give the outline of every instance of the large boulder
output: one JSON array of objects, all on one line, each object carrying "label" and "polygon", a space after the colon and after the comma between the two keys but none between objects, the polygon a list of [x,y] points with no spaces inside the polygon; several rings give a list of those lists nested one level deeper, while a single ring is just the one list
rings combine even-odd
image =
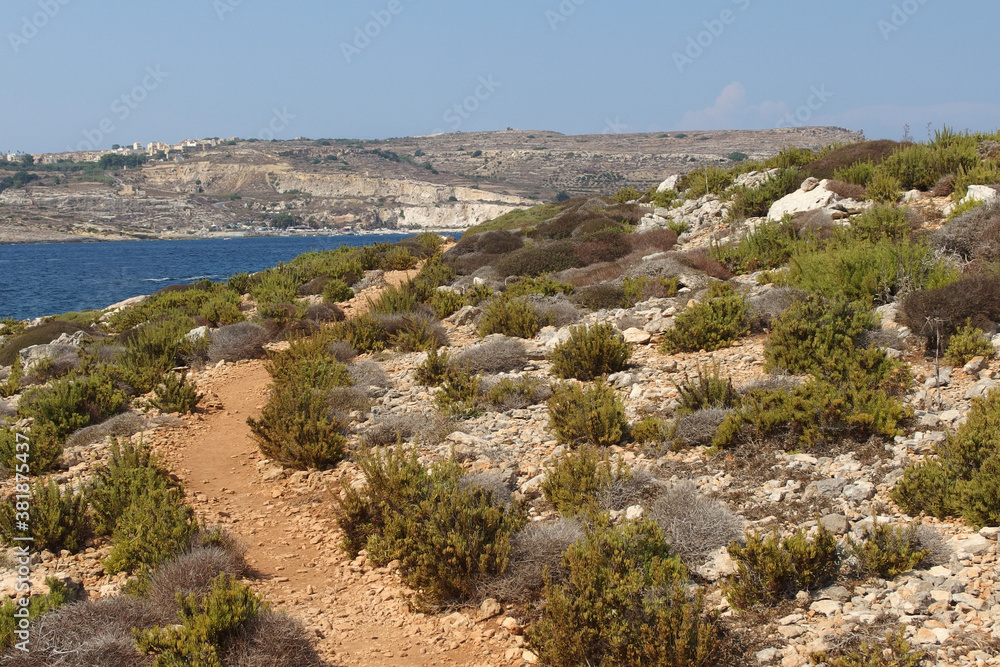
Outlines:
[{"label": "large boulder", "polygon": [[1000,199],[1000,194],[992,187],[984,185],[969,185],[966,196],[963,198],[962,203],[967,203],[972,201],[987,202],[992,202]]},{"label": "large boulder", "polygon": [[681,177],[680,173],[671,176],[666,179],[659,185],[657,189],[657,193],[661,193],[670,190],[676,190],[677,185]]},{"label": "large boulder", "polygon": [[827,189],[828,180],[818,181],[814,178],[808,178],[802,185],[799,190],[788,195],[774,203],[769,210],[768,217],[773,220],[780,220],[786,215],[792,215],[826,208],[837,200],[837,194]]}]

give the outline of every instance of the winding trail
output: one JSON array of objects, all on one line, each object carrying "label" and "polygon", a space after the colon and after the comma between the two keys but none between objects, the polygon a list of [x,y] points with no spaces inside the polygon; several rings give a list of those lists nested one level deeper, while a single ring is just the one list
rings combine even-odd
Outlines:
[{"label": "winding trail", "polygon": [[189,501],[200,518],[225,527],[245,543],[254,586],[276,608],[285,610],[316,633],[318,649],[331,664],[346,667],[458,665],[489,667],[521,664],[521,651],[511,647],[509,633],[498,625],[504,615],[488,620],[477,619],[478,609],[444,615],[427,615],[410,611],[406,596],[412,593],[389,568],[372,569],[363,557],[352,561],[339,549],[341,534],[337,523],[339,487],[337,471],[289,473],[267,464],[252,438],[246,418],[258,416],[266,401],[270,380],[263,361],[246,361],[214,367],[198,375],[198,387],[206,394],[201,412],[185,417],[183,428],[154,431],[153,445],[183,484]]}]

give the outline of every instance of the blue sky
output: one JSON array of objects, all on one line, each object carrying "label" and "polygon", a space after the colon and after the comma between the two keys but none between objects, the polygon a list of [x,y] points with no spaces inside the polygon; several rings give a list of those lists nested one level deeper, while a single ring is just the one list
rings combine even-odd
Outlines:
[{"label": "blue sky", "polygon": [[40,152],[211,136],[387,138],[454,130],[553,130],[569,134],[772,127],[791,124],[841,126],[864,131],[869,138],[901,138],[906,123],[915,139],[926,138],[926,123],[981,130],[1000,128],[1000,88],[996,84],[995,34],[1000,8],[996,0],[713,0],[694,2],[639,0],[339,0],[5,0],[0,8],[0,150]]}]

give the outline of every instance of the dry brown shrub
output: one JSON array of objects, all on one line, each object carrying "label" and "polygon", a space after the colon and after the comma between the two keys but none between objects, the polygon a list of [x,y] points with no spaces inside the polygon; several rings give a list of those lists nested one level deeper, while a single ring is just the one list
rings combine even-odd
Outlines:
[{"label": "dry brown shrub", "polygon": [[948,338],[969,319],[974,326],[989,332],[1000,319],[1000,276],[985,274],[979,274],[965,277],[954,283],[938,289],[912,292],[904,298],[900,310],[901,322],[913,332],[926,338],[928,352],[933,352],[936,342],[936,334],[940,328],[942,349],[946,348]]},{"label": "dry brown shrub", "polygon": [[268,611],[263,611],[244,625],[241,629],[229,642],[223,662],[228,667],[279,667],[287,665],[298,667],[324,667],[324,663],[313,648],[311,635],[300,622],[283,613]]},{"label": "dry brown shrub", "polygon": [[472,373],[500,373],[521,370],[527,362],[527,358],[524,343],[519,339],[510,338],[500,335],[486,337],[483,343],[467,348],[452,358],[452,363],[456,368],[465,369]]},{"label": "dry brown shrub", "polygon": [[371,387],[371,386],[388,389],[392,387],[392,383],[388,375],[379,363],[374,361],[361,361],[348,366],[348,373],[356,385],[360,387]]},{"label": "dry brown shrub", "polygon": [[719,408],[708,408],[680,416],[675,424],[674,441],[674,447],[685,447],[704,446],[710,444],[719,426],[732,411]]},{"label": "dry brown shrub", "polygon": [[358,356],[358,351],[349,343],[345,341],[332,341],[327,348],[328,353],[341,363],[349,363]]},{"label": "dry brown shrub", "polygon": [[305,316],[307,320],[316,323],[345,321],[346,316],[343,310],[335,304],[326,303],[312,304],[308,307]]},{"label": "dry brown shrub", "polygon": [[124,413],[113,416],[104,422],[78,430],[72,434],[66,444],[67,447],[85,446],[103,439],[108,436],[127,437],[143,430],[146,424],[143,418],[134,413]]},{"label": "dry brown shrub", "polygon": [[216,363],[223,360],[230,362],[245,359],[261,358],[264,354],[263,345],[271,340],[271,336],[265,327],[249,322],[240,322],[222,327],[211,333],[211,343],[208,350],[208,358],[211,363]]},{"label": "dry brown shrub", "polygon": [[866,197],[866,190],[864,186],[837,180],[831,180],[826,184],[826,189],[841,197],[853,199],[859,201],[864,201]]},{"label": "dry brown shrub", "polygon": [[371,401],[366,393],[355,387],[334,387],[327,395],[327,403],[331,414],[335,415],[346,422],[350,413],[355,412],[367,413],[371,408]]},{"label": "dry brown shrub", "polygon": [[780,287],[771,289],[748,300],[750,326],[752,331],[759,332],[766,330],[771,326],[772,321],[782,314],[796,301],[805,297],[807,293],[793,288]]},{"label": "dry brown shrub", "polygon": [[538,596],[544,587],[546,571],[553,582],[558,583],[566,579],[567,574],[562,562],[562,555],[569,546],[583,537],[585,533],[581,522],[569,519],[560,519],[555,521],[533,522],[511,536],[511,553],[507,569],[502,576],[483,585],[482,596],[491,596],[504,601],[514,602],[527,601]]},{"label": "dry brown shrub", "polygon": [[708,249],[700,248],[696,248],[677,255],[677,260],[689,267],[702,272],[711,277],[721,280],[728,280],[734,277],[734,274],[729,271],[722,263],[710,257]]},{"label": "dry brown shrub", "polygon": [[703,564],[709,555],[721,547],[728,546],[731,541],[742,539],[744,534],[744,522],[742,518],[734,514],[721,502],[704,498],[699,494],[695,485],[689,481],[673,485],[663,493],[649,509],[648,516],[660,525],[672,549],[690,567],[697,567]]},{"label": "dry brown shrub", "polygon": [[575,247],[576,254],[583,266],[599,263],[613,262],[629,253],[628,235],[617,231],[602,231],[590,234],[585,238],[580,240]]},{"label": "dry brown shrub", "polygon": [[942,177],[938,181],[932,188],[930,191],[931,195],[935,197],[947,197],[952,195],[955,189],[956,176],[952,174],[949,174]]},{"label": "dry brown shrub", "polygon": [[804,168],[807,175],[822,179],[832,179],[836,170],[850,166],[858,162],[864,162],[870,160],[875,164],[880,163],[900,147],[899,143],[889,140],[879,140],[849,144],[833,150]]},{"label": "dry brown shrub", "polygon": [[308,296],[321,294],[325,286],[330,282],[331,278],[324,276],[320,276],[309,281],[298,288],[298,294],[301,296]]},{"label": "dry brown shrub", "polygon": [[532,294],[527,300],[531,305],[542,326],[564,327],[578,322],[582,316],[579,310],[564,296],[546,297]]},{"label": "dry brown shrub", "polygon": [[585,267],[572,269],[562,272],[553,278],[571,284],[575,287],[583,287],[609,281],[613,281],[621,277],[625,270],[621,263],[617,262],[596,263]]},{"label": "dry brown shrub", "polygon": [[573,303],[593,311],[622,308],[625,300],[624,289],[620,286],[610,282],[583,287],[575,291],[571,298]]},{"label": "dry brown shrub", "polygon": [[513,502],[513,492],[508,482],[502,474],[495,472],[482,472],[463,476],[460,480],[461,488],[480,489],[489,493],[494,504],[509,507]]},{"label": "dry brown shrub", "polygon": [[420,415],[389,415],[377,417],[363,432],[361,438],[362,445],[368,448],[383,447],[409,441],[420,431],[424,417]]},{"label": "dry brown shrub", "polygon": [[949,222],[936,233],[934,239],[935,245],[947,251],[958,255],[966,260],[994,261],[1000,258],[1000,201],[984,204],[962,214]]},{"label": "dry brown shrub", "polygon": [[630,252],[646,256],[657,253],[669,251],[677,244],[677,233],[670,229],[663,228],[659,229],[654,229],[643,232],[637,232],[627,236]]},{"label": "dry brown shrub", "polygon": [[245,571],[246,565],[242,555],[218,546],[200,546],[185,552],[158,568],[152,577],[149,599],[154,608],[173,608],[176,604],[176,596],[179,592],[185,597],[192,594],[200,598],[211,590],[212,582],[219,574],[225,573],[237,576]]}]

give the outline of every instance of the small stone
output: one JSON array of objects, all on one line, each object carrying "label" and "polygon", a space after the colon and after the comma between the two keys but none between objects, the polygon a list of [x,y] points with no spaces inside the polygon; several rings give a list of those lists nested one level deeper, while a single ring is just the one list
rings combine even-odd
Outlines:
[{"label": "small stone", "polygon": [[828,514],[820,519],[820,524],[824,526],[827,530],[835,535],[844,535],[848,530],[848,523],[846,517],[840,514]]},{"label": "small stone", "polygon": [[998,539],[998,533],[1000,533],[1000,528],[996,527],[985,527],[979,530],[979,535],[987,539],[995,541]]},{"label": "small stone", "polygon": [[876,488],[869,482],[865,481],[861,481],[844,487],[842,492],[845,497],[852,501],[859,502],[872,498],[875,494]]},{"label": "small stone", "polygon": [[843,604],[834,600],[820,600],[810,604],[810,610],[823,614],[827,617],[840,613]]},{"label": "small stone", "polygon": [[819,591],[819,597],[822,599],[828,599],[840,602],[846,602],[851,600],[852,594],[848,589],[842,586],[835,585],[826,588]]},{"label": "small stone", "polygon": [[487,598],[481,603],[479,618],[481,620],[485,620],[493,618],[499,615],[503,611],[502,607],[498,601],[492,598]]},{"label": "small stone", "polygon": [[525,649],[522,653],[522,658],[525,662],[530,664],[534,664],[538,662],[538,656],[530,650]]},{"label": "small stone", "polygon": [[968,375],[978,377],[979,372],[985,369],[988,365],[987,360],[982,356],[973,357],[963,368],[963,371]]},{"label": "small stone", "polygon": [[948,545],[956,552],[962,552],[970,554],[974,556],[983,554],[989,547],[991,543],[989,539],[977,533],[969,535],[960,535],[955,537],[948,541]]},{"label": "small stone", "polygon": [[629,328],[622,333],[623,337],[626,343],[640,345],[648,344],[652,338],[651,333],[642,329],[634,328]]},{"label": "small stone", "polygon": [[779,650],[774,648],[768,648],[758,651],[755,655],[757,663],[763,665],[768,665],[776,661],[781,654]]},{"label": "small stone", "polygon": [[644,508],[640,505],[633,505],[626,508],[624,516],[625,520],[630,521],[635,521],[639,520],[643,517],[644,513]]}]

